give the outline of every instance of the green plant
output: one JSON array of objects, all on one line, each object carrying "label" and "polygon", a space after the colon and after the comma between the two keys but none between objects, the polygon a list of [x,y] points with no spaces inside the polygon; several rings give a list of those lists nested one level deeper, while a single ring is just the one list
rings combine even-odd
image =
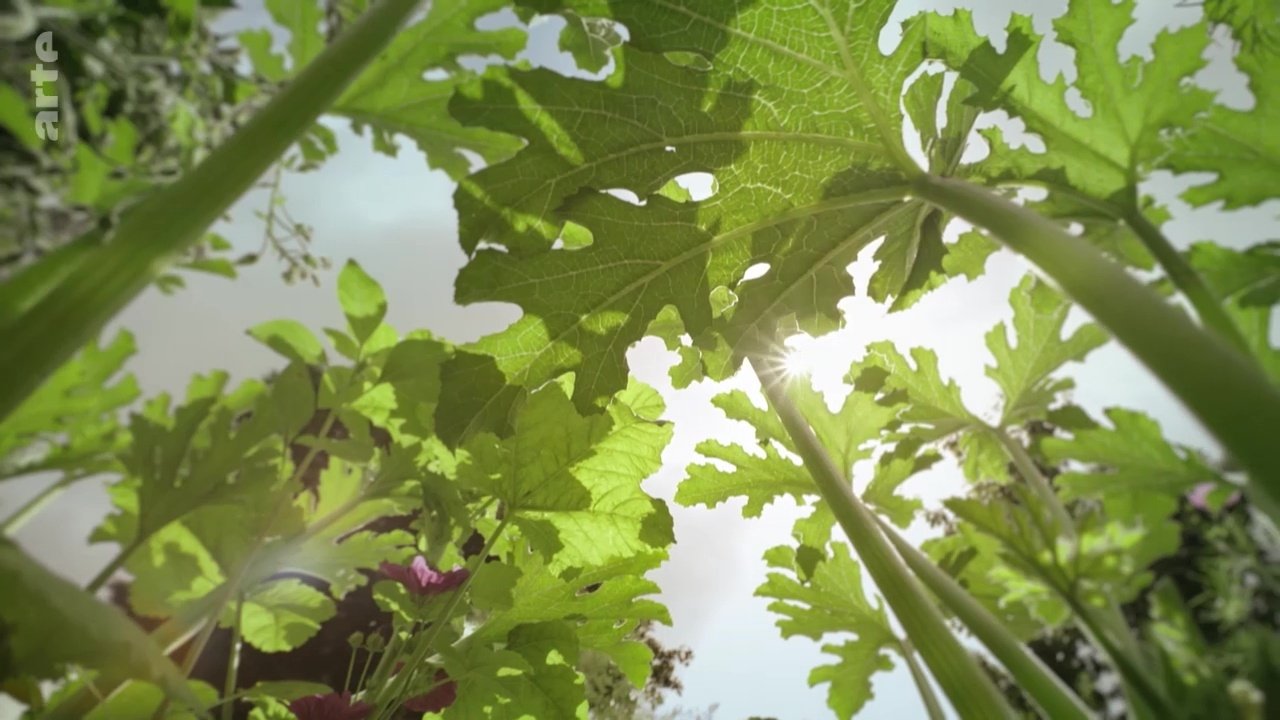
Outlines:
[{"label": "green plant", "polygon": [[[755,450],[708,442],[699,451],[720,464],[691,466],[676,501],[702,505],[745,496],[747,516],[783,494],[813,503],[790,545],[768,551],[773,572],[762,587],[786,634],[822,640],[835,661],[812,671],[838,717],[852,717],[870,697],[870,675],[902,658],[931,717],[944,712],[929,675],[961,717],[1014,717],[1015,710],[953,628],[966,627],[1045,716],[1088,718],[1099,712],[1024,646],[1026,640],[1070,625],[1118,676],[1129,715],[1166,718],[1188,708],[1258,717],[1267,701],[1257,663],[1202,662],[1185,599],[1149,571],[1178,548],[1177,503],[1192,489],[1208,490],[1212,507],[1240,489],[1273,521],[1280,516],[1278,357],[1268,335],[1280,272],[1270,245],[1238,253],[1210,243],[1179,253],[1159,230],[1167,215],[1141,192],[1154,171],[1217,173],[1185,194],[1191,204],[1258,205],[1275,187],[1273,48],[1246,5],[1214,2],[1203,20],[1157,36],[1150,58],[1121,58],[1118,44],[1133,18],[1132,2],[1073,0],[1054,30],[1076,54],[1074,88],[1092,108],[1086,116],[1068,106],[1066,82],[1041,78],[1031,21],[1015,15],[1003,52],[975,32],[966,12],[909,18],[892,52],[881,51],[894,2],[806,4],[520,0],[515,17],[565,16],[563,46],[604,79],[572,78],[510,62],[468,71],[458,57],[486,51],[508,59],[520,48],[520,29],[478,30],[475,20],[507,4],[486,0],[438,4],[401,31],[417,2],[334,3],[276,0],[268,8],[291,32],[288,69],[261,32],[241,36],[257,73],[280,91],[192,171],[0,285],[0,414],[19,446],[54,441],[40,462],[67,474],[113,471],[116,510],[94,536],[122,548],[88,590],[127,569],[131,610],[156,622],[149,647],[121,615],[102,612],[104,633],[139,662],[104,663],[101,644],[40,646],[43,571],[15,549],[5,554],[2,622],[7,673],[45,717],[142,716],[202,710],[306,715],[323,704],[381,719],[408,710],[462,717],[577,717],[586,712],[580,658],[605,656],[634,687],[643,686],[654,654],[632,631],[667,617],[646,575],[674,540],[667,506],[640,490],[671,435],[660,394],[630,376],[623,353],[643,336],[657,336],[676,354],[675,385],[754,372],[768,406],[735,392],[715,400],[727,417],[755,429]],[[353,262],[337,278],[346,329],[325,329],[329,347],[300,323],[280,319],[249,331],[288,363],[273,379],[228,389],[222,373],[195,377],[182,404],[154,397],[119,427],[113,415],[133,397],[127,381],[88,406],[67,401],[107,382],[127,352],[90,349],[63,365],[290,148],[314,165],[333,150],[316,118],[327,112],[370,128],[381,150],[403,133],[459,180],[455,201],[468,263],[456,281],[458,301],[516,303],[524,315],[505,330],[464,346],[387,327],[382,289]],[[854,291],[846,266],[878,239],[869,296],[902,311],[956,275],[976,277],[1001,244],[1037,267],[1012,293],[1013,318],[986,335],[1003,406],[994,417],[969,410],[931,350],[874,343],[851,368],[839,410],[784,368],[785,337],[826,333],[845,321],[836,303]],[[1167,442],[1151,418],[1115,407],[1102,425],[1068,403],[1062,370],[1111,338],[1131,350],[1224,446],[1223,464]],[[280,653],[303,645],[335,614],[336,603],[369,581],[387,633],[354,639],[344,687],[238,684],[239,646]],[[945,503],[950,532],[918,551],[897,534],[924,510],[900,486],[938,461],[953,448],[974,491]],[[1211,21],[1229,23],[1257,103],[1251,111],[1227,109],[1193,83]],[[984,158],[965,154],[984,111],[1017,116],[1046,146],[1036,154],[986,129]],[[231,631],[222,693],[188,676],[219,625]],[[695,201],[678,180],[695,171],[715,177],[712,196]],[[50,699],[30,688],[77,665],[86,668]],[[1096,321],[1063,335],[1073,301]],[[1116,608],[1147,596],[1151,612],[1135,621]],[[461,150],[477,151],[488,165],[468,174]],[[860,567],[873,579],[884,606],[865,595]],[[956,220],[975,226],[951,242],[943,232]],[[1042,200],[1014,201],[1011,189],[1040,189]],[[909,127],[920,139],[922,163],[906,150]],[[1136,279],[1132,268],[1161,272],[1155,287]],[[94,605],[89,596],[59,588],[71,604]],[[1170,303],[1171,291],[1186,298],[1195,319]],[[1241,593],[1242,580],[1227,580],[1218,593]],[[164,658],[183,645],[180,669]]]}]

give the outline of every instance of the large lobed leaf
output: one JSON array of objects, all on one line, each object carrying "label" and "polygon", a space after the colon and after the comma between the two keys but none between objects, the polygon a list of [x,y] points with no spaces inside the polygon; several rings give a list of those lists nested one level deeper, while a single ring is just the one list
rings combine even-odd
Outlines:
[{"label": "large lobed leaf", "polygon": [[[513,138],[480,128],[465,128],[448,114],[448,103],[457,86],[473,74],[459,63],[460,55],[493,56],[509,60],[525,46],[525,33],[518,26],[484,31],[476,28],[477,19],[507,7],[505,0],[466,0],[459,2],[431,3],[425,16],[406,27],[326,112],[330,115],[349,120],[357,130],[369,129],[374,149],[394,156],[398,137],[409,137],[426,156],[429,164],[459,178],[471,168],[465,150],[487,161],[500,160],[520,147]],[[314,0],[269,0],[266,5],[274,22],[290,32],[288,70],[283,59],[270,51],[271,35],[267,29],[252,30],[240,35],[257,72],[269,80],[283,82],[317,56],[326,43],[321,31],[325,17],[324,4]]]},{"label": "large lobed leaf", "polygon": [[[609,413],[581,416],[559,383],[551,383],[530,394],[516,415],[514,433],[502,441],[487,433],[474,436],[465,445],[458,471],[460,481],[500,501],[524,536],[548,558],[548,566],[554,573],[577,567],[589,567],[667,547],[673,540],[670,517],[665,504],[646,495],[640,483],[660,468],[662,451],[671,437],[671,427],[638,417],[626,401],[642,400],[650,406],[657,396],[655,391],[639,386],[613,402]],[[661,412],[661,405],[646,412]]]},{"label": "large lobed leaf", "polygon": [[111,342],[100,347],[96,342],[82,350],[76,357],[56,371],[35,393],[0,423],[0,480],[40,471],[60,471],[68,475],[82,476],[109,469],[115,465],[115,454],[128,439],[117,418],[118,412],[138,397],[137,382],[131,374],[120,374],[125,362],[135,351],[133,336],[122,330]]},{"label": "large lobed leaf", "polygon": [[[798,560],[796,550],[786,546],[771,548],[765,556],[771,570],[766,582],[756,589],[755,595],[772,599],[768,608],[781,616],[777,623],[784,637],[803,636],[817,641],[841,639],[840,644],[823,644],[822,651],[837,656],[837,663],[815,667],[810,673],[809,684],[829,683],[828,704],[838,717],[848,720],[872,697],[871,676],[878,671],[892,669],[893,665],[885,650],[902,650],[882,606],[867,599],[859,566],[844,543],[832,543],[829,556],[824,548],[821,557],[808,568]],[[853,639],[844,639],[845,634],[853,634]]]},{"label": "large lobed leaf", "polygon": [[[854,291],[846,268],[862,248],[885,236],[870,291],[877,299],[911,301],[948,272],[974,273],[989,250],[971,242],[953,263],[940,235],[946,219],[908,194],[883,138],[901,135],[903,82],[921,61],[921,23],[908,23],[898,49],[886,56],[879,47],[893,4],[881,1],[836,8],[823,3],[585,2],[531,3],[540,10],[616,19],[628,28],[631,42],[615,53],[616,71],[602,83],[566,78],[544,70],[490,73],[483,81],[464,88],[451,107],[461,122],[518,135],[527,144],[515,157],[465,178],[455,196],[463,248],[475,255],[456,283],[459,303],[505,301],[521,306],[525,315],[507,330],[479,341],[444,367],[446,395],[437,424],[451,441],[485,429],[506,429],[513,385],[533,387],[567,370],[579,369],[574,401],[586,411],[625,384],[625,348],[648,332],[659,332],[675,347],[682,332],[692,337],[683,373],[723,377],[735,370],[746,348],[782,327],[820,333],[841,323],[837,302]],[[956,165],[973,116],[956,102],[944,129],[926,127],[926,144],[941,173]],[[668,183],[691,171],[714,175],[714,196],[694,203]],[[941,83],[931,80],[922,84],[912,108],[938,102]],[[636,205],[604,191],[623,188],[641,199]],[[748,280],[748,268],[767,263],[765,276]]]},{"label": "large lobed leaf", "polygon": [[[802,502],[818,493],[817,488],[807,470],[793,459],[797,455],[795,445],[772,411],[759,408],[741,390],[721,394],[712,400],[729,419],[748,423],[756,433],[760,452],[756,453],[741,446],[708,439],[697,446],[698,453],[719,463],[691,464],[676,493],[676,501],[685,506],[702,505],[710,507],[731,499],[744,498],[743,516],[758,517],[766,505],[786,495]],[[873,396],[854,390],[833,413],[822,396],[803,380],[794,379],[787,391],[830,455],[852,483],[854,464],[873,457],[872,444],[898,416],[901,406],[880,404]],[[917,457],[918,444],[907,444],[879,458],[863,499],[901,525],[908,524],[913,510],[919,507],[919,501],[896,494],[899,486],[917,472],[926,469],[937,457],[929,452]],[[834,519],[824,512],[825,532],[828,536]],[[824,531],[820,528],[813,531],[819,537]],[[825,536],[815,544],[825,545]]]}]

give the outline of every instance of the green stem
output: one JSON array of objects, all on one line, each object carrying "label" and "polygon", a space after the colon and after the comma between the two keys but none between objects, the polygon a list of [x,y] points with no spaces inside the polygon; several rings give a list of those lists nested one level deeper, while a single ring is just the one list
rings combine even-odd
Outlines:
[{"label": "green stem", "polygon": [[963,647],[947,627],[945,619],[878,528],[875,516],[854,493],[844,473],[836,466],[786,392],[783,371],[757,356],[752,360],[766,396],[785,427],[824,501],[828,504],[869,574],[961,718],[1013,718],[1013,711],[974,657]]},{"label": "green stem", "polygon": [[884,533],[908,567],[934,595],[994,656],[1012,676],[1019,686],[1041,709],[1045,717],[1067,720],[1091,720],[1096,716],[1071,690],[995,616],[963,588],[955,579],[939,568],[921,551],[908,542],[877,515],[876,519]]},{"label": "green stem", "polygon": [[[1041,505],[1049,510],[1055,519],[1056,528],[1076,545],[1073,554],[1076,558],[1081,551],[1073,520],[1045,477],[1022,445],[1002,430],[997,430],[1001,442],[1015,467],[1039,497]],[[1110,604],[1095,613],[1091,612],[1088,618],[1080,618],[1094,633],[1107,632],[1109,653],[1125,652],[1124,662],[1137,668],[1139,664],[1134,657],[1140,644],[1125,619],[1117,604]],[[1057,537],[1049,532],[1044,532],[1046,542],[1051,548],[1055,565],[1059,565],[1062,560],[1058,551]],[[1057,590],[1065,598],[1074,594],[1070,588]],[[1126,690],[1142,691],[1126,681]],[[1046,584],[1057,587],[1051,578],[1045,577]]]},{"label": "green stem", "polygon": [[410,686],[414,675],[423,662],[428,656],[436,640],[447,625],[460,604],[484,561],[512,519],[512,515],[508,514],[499,523],[491,533],[480,553],[474,557],[468,565],[468,576],[464,581],[450,596],[447,602],[438,615],[427,629],[426,634],[414,650],[410,660],[395,679],[386,685],[385,691],[377,692],[376,703],[378,710],[374,717],[381,717],[391,703],[399,699],[401,694]]},{"label": "green stem", "polygon": [[[229,647],[227,664],[223,690],[223,697],[230,697],[235,693],[237,684],[241,653],[242,639],[242,622],[244,598],[244,594],[240,593],[237,598],[233,621],[231,642]],[[222,720],[233,720],[235,702],[228,702],[222,706],[221,713]]]},{"label": "green stem", "polygon": [[0,525],[0,536],[11,536],[17,533],[26,522],[36,515],[46,506],[55,499],[68,487],[87,476],[78,474],[68,474],[58,481],[47,486],[3,521]]},{"label": "green stem", "polygon": [[1280,453],[1275,452],[1275,429],[1280,426],[1280,392],[1252,360],[1216,336],[1197,327],[1184,313],[1129,275],[1083,239],[1071,235],[1055,223],[980,186],[961,181],[925,175],[915,181],[918,196],[990,232],[1009,247],[1025,256],[1105,327],[1160,378],[1251,475],[1252,499],[1274,518],[1280,518]]},{"label": "green stem", "polygon": [[[199,633],[191,645],[184,659],[181,670],[184,677],[189,677],[217,627],[219,621],[216,614],[207,618]],[[152,720],[162,720],[166,715],[171,703],[171,697],[166,696],[157,707],[152,716]]]},{"label": "green stem", "polygon": [[[1039,499],[1044,509],[1052,515],[1058,530],[1072,540],[1076,535],[1074,522],[1049,481],[1040,470],[1021,443],[1012,438],[1003,428],[991,428],[1019,474]],[[1048,538],[1049,542],[1053,542],[1054,538]]]},{"label": "green stem", "polygon": [[913,647],[907,638],[897,638],[900,652],[912,676],[926,710],[929,720],[945,720],[946,716],[924,670],[917,658]]},{"label": "green stem", "polygon": [[132,553],[143,544],[143,538],[136,538],[129,543],[122,547],[115,557],[86,585],[86,591],[92,594],[97,592],[124,564]]},{"label": "green stem", "polygon": [[1211,292],[1201,276],[1172,245],[1159,229],[1138,208],[1131,208],[1124,217],[1125,221],[1155,258],[1167,276],[1193,307],[1203,324],[1245,354],[1251,354],[1249,346],[1238,326],[1226,312],[1218,298]]},{"label": "green stem", "polygon": [[292,80],[256,115],[193,170],[128,210],[108,242],[75,261],[60,283],[15,320],[0,319],[0,378],[0,419],[6,416],[157,276],[183,251],[198,241],[205,232],[341,94],[363,69],[389,44],[402,24],[420,4],[420,0],[383,0],[368,11]]},{"label": "green stem", "polygon": [[343,692],[352,692],[351,683],[359,648],[353,646],[349,660],[348,668],[343,686]]},{"label": "green stem", "polygon": [[1072,609],[1077,622],[1086,635],[1103,650],[1118,672],[1125,687],[1127,698],[1132,706],[1140,702],[1145,708],[1132,707],[1133,714],[1138,717],[1169,718],[1179,716],[1160,689],[1152,682],[1152,674],[1130,652],[1123,637],[1116,637],[1116,633],[1107,626],[1113,624],[1108,617],[1099,617],[1092,608],[1084,605],[1067,593],[1059,591],[1059,595]]},{"label": "green stem", "polygon": [[357,690],[362,689],[372,664],[374,654],[371,650],[366,650],[367,654],[366,661],[363,667],[361,675],[357,683]]}]

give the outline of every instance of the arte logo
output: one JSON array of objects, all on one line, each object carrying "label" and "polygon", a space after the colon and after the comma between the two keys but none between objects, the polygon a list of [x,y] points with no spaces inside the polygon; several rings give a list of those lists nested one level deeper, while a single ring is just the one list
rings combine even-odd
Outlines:
[{"label": "arte logo", "polygon": [[51,64],[57,61],[58,53],[53,47],[53,33],[45,31],[36,38],[35,51],[40,62],[35,65],[30,74],[34,89],[36,106],[38,110],[35,121],[35,129],[38,137],[44,140],[57,141],[59,133],[59,99],[57,93],[57,82],[59,74],[56,68],[46,68],[46,64]]}]

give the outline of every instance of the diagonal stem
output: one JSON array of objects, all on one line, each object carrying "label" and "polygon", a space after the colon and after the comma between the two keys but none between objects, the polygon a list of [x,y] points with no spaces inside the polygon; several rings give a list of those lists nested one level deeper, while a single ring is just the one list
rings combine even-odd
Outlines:
[{"label": "diagonal stem", "polygon": [[1213,294],[1201,276],[1173,246],[1160,230],[1138,208],[1131,208],[1125,215],[1124,220],[1156,259],[1169,279],[1190,303],[1204,326],[1208,327],[1240,351],[1250,353],[1249,346],[1237,325],[1226,312],[1218,298]]},{"label": "diagonal stem", "polygon": [[962,181],[925,175],[914,183],[921,198],[991,232],[996,238],[1031,261],[1073,300],[1091,314],[1143,363],[1189,408],[1225,448],[1251,474],[1250,497],[1273,518],[1280,518],[1280,453],[1275,453],[1275,428],[1280,427],[1280,389],[1264,374],[1255,361],[1212,333],[1198,327],[1180,310],[1143,285],[1082,238],[1074,237],[1054,222],[983,187]]},{"label": "diagonal stem", "polygon": [[934,595],[1000,662],[1047,717],[1065,720],[1092,720],[1095,716],[1074,693],[995,616],[981,604],[952,577],[940,569],[921,551],[909,543],[882,519],[876,516],[882,531],[911,570]]},{"label": "diagonal stem", "polygon": [[901,655],[910,672],[926,711],[929,720],[946,720],[946,715],[942,708],[939,700],[930,683],[926,672],[917,659],[915,650],[908,638],[898,637],[897,641]]},{"label": "diagonal stem", "polygon": [[845,473],[838,468],[786,391],[783,369],[760,352],[750,358],[767,398],[790,436],[819,493],[832,511],[876,585],[957,712],[964,718],[1013,718],[1013,711],[982,668],[950,631],[941,613],[877,527],[875,516],[854,493]]},{"label": "diagonal stem", "polygon": [[6,417],[59,366],[92,337],[214,223],[339,96],[360,73],[393,39],[400,27],[420,4],[420,0],[383,0],[367,10],[355,24],[311,62],[260,111],[192,171],[128,209],[106,243],[75,241],[76,254],[59,257],[68,265],[55,267],[37,264],[37,273],[57,280],[43,285],[37,300],[0,294],[0,376],[0,418]]}]

